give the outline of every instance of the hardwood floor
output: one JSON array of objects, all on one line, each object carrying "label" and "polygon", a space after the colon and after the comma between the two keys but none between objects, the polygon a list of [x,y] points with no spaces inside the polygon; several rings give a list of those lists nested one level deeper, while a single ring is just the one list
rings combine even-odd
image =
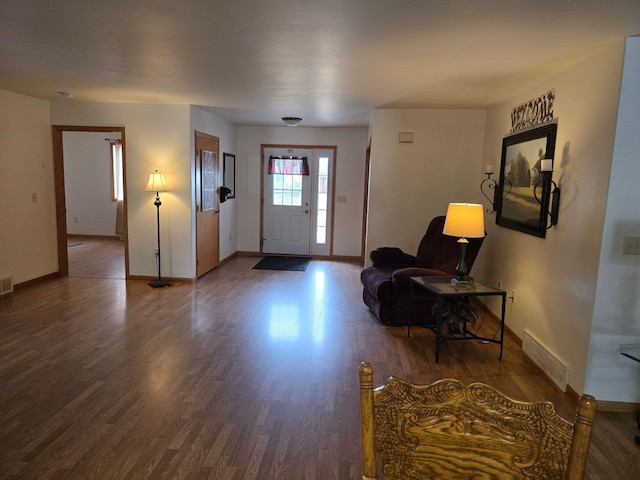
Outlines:
[{"label": "hardwood floor", "polygon": [[114,237],[105,237],[78,235],[69,235],[67,243],[69,262],[69,275],[75,277],[125,279],[124,242]]},{"label": "hardwood floor", "polygon": [[[444,344],[439,365],[434,362],[434,334],[415,328],[407,339],[406,329],[380,326],[362,303],[358,265],[313,260],[306,272],[281,272],[250,269],[259,259],[239,256],[192,284],[178,284],[166,289],[151,289],[145,281],[68,277],[42,282],[0,298],[0,479],[136,479],[140,478],[219,479],[361,479],[358,364],[366,359],[374,364],[376,385],[393,375],[418,383],[428,383],[444,377],[487,382],[518,400],[551,400],[563,416],[571,419],[575,407],[507,337],[503,361],[498,361],[498,346],[469,342]],[[640,473],[640,447],[634,444],[635,420],[632,414],[598,412],[586,478],[595,479],[633,479]],[[483,326],[492,332],[495,325]]]}]

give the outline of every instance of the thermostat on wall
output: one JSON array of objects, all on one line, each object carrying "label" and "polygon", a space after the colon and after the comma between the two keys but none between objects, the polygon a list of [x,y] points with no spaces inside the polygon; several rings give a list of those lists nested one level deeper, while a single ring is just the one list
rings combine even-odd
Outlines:
[{"label": "thermostat on wall", "polygon": [[399,135],[399,143],[413,143],[413,132],[400,132]]}]

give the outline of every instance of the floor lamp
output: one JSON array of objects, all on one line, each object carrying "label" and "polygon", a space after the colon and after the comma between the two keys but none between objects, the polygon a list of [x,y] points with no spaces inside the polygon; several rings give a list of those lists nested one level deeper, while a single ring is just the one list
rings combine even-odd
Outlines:
[{"label": "floor lamp", "polygon": [[156,170],[155,172],[150,174],[148,183],[145,190],[151,192],[156,192],[156,195],[154,205],[156,206],[157,218],[157,252],[156,254],[157,258],[158,278],[149,282],[149,285],[154,288],[167,287],[171,286],[173,283],[161,279],[161,259],[160,236],[160,209],[161,203],[159,195],[160,190],[163,192],[168,191],[164,175]]}]

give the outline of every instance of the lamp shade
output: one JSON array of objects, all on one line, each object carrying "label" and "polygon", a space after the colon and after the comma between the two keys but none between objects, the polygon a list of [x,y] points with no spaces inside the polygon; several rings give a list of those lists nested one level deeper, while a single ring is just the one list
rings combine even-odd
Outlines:
[{"label": "lamp shade", "polygon": [[146,185],[145,191],[157,192],[161,192],[168,191],[164,175],[156,170],[155,172],[150,174],[147,186]]},{"label": "lamp shade", "polygon": [[484,210],[482,204],[450,203],[447,212],[443,232],[445,235],[462,238],[481,238],[485,236],[484,221]]}]

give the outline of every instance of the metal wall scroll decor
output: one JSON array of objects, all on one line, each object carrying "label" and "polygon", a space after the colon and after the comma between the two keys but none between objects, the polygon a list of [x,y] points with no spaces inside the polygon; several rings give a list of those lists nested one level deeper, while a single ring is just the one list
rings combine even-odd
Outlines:
[{"label": "metal wall scroll decor", "polygon": [[552,121],[554,116],[553,111],[553,106],[555,98],[555,90],[551,89],[545,94],[519,105],[512,109],[511,116],[511,128],[510,133],[516,132],[537,126]]}]

